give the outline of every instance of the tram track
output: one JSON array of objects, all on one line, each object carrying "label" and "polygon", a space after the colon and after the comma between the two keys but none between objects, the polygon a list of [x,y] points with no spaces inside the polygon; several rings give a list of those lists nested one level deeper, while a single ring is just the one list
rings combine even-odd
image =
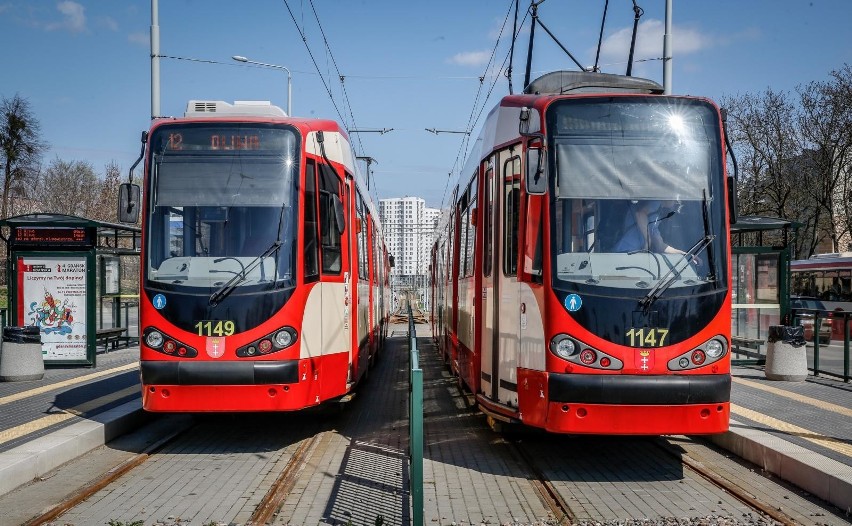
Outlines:
[{"label": "tram track", "polygon": [[[91,520],[90,509],[109,495],[116,495],[116,510],[127,505],[139,509],[138,505],[130,504],[134,499],[133,492],[124,497],[122,487],[139,487],[154,475],[179,478],[187,472],[187,467],[167,459],[176,454],[181,456],[213,448],[222,453],[205,454],[204,462],[218,462],[217,458],[235,449],[228,445],[229,438],[222,437],[209,440],[211,424],[213,428],[229,417],[213,417],[204,415],[180,427],[172,430],[155,439],[141,451],[118,463],[79,487],[39,514],[21,523],[25,526],[38,526],[54,524],[84,524]],[[243,518],[235,523],[250,525],[272,524],[282,505],[298,482],[312,456],[329,431],[314,425],[314,429],[302,432],[280,443],[279,455],[268,455],[269,468],[263,470],[266,475],[255,479],[254,484],[245,488],[246,503],[241,512]],[[147,512],[165,516],[157,524],[179,524],[193,516],[192,512],[182,517],[165,509],[161,512],[153,508]],[[263,457],[262,451],[269,450],[260,445],[249,448],[258,452],[256,456]],[[223,469],[221,476],[226,477],[218,485],[222,488],[230,470]],[[251,494],[263,495],[252,503]],[[196,493],[187,489],[188,496]],[[206,468],[191,468],[197,470]]]},{"label": "tram track", "polygon": [[22,526],[41,526],[49,523],[80,504],[144,463],[153,455],[191,430],[195,425],[193,425],[175,430],[146,447],[143,451],[124,461],[70,494],[61,501],[47,510],[23,523]]},{"label": "tram track", "polygon": [[323,431],[302,440],[297,449],[283,470],[264,496],[252,515],[246,526],[255,525],[263,525],[269,523],[294,486],[299,476],[317,445],[327,432]]},{"label": "tram track", "polygon": [[503,438],[511,447],[511,454],[529,473],[527,477],[539,500],[550,513],[554,525],[614,524],[645,524],[648,520],[674,521],[681,525],[714,523],[793,526],[838,524],[821,502],[816,502],[806,494],[762,474],[760,469],[718,451],[712,446],[694,438],[681,436],[644,437],[547,436],[521,429],[519,434],[504,434]]},{"label": "tram track", "polygon": [[680,450],[670,442],[661,437],[656,441],[656,445],[664,452],[680,461],[683,465],[711,483],[722,489],[756,511],[784,526],[798,526],[799,522],[783,512],[759,500],[753,493],[709,468],[702,462],[693,458],[684,450]]},{"label": "tram track", "polygon": [[575,523],[575,514],[557,489],[545,475],[537,466],[527,451],[525,451],[520,442],[516,440],[509,440],[513,451],[516,455],[529,469],[535,475],[529,479],[539,498],[542,502],[550,511],[553,516],[555,525],[562,526],[569,526]]}]

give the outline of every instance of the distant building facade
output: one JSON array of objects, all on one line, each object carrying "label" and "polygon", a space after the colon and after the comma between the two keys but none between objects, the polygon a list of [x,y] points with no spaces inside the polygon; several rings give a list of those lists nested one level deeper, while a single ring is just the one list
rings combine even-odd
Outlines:
[{"label": "distant building facade", "polygon": [[430,249],[434,239],[436,226],[441,210],[426,207],[424,199],[416,197],[397,198],[383,199],[379,200],[379,210],[389,254],[395,258],[395,266],[391,271],[391,276],[405,276],[410,277],[428,275]]}]

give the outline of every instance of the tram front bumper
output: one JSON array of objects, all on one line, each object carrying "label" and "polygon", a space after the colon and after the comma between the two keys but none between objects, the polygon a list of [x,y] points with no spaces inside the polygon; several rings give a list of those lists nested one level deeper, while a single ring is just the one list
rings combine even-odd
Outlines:
[{"label": "tram front bumper", "polygon": [[551,432],[577,434],[660,435],[681,434],[692,435],[724,433],[729,429],[731,379],[729,374],[708,375],[635,376],[621,375],[585,375],[550,373],[547,380],[548,392],[543,428]]},{"label": "tram front bumper", "polygon": [[142,361],[141,366],[142,385],[251,385],[274,384],[291,384],[299,381],[299,360],[288,360],[286,361],[238,361],[217,362],[167,361]]},{"label": "tram front bumper", "polygon": [[588,375],[548,373],[548,390],[550,402],[626,405],[670,405],[709,404],[730,402],[731,378],[729,374],[700,375]]}]

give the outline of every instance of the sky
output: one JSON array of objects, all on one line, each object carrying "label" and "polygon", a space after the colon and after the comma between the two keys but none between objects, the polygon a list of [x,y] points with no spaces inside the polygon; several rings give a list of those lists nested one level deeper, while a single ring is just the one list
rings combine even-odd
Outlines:
[{"label": "sky", "polygon": [[[510,89],[506,76],[514,13],[514,0],[159,0],[160,56],[160,114],[181,117],[189,100],[267,100],[285,109],[287,105],[286,70],[245,65],[230,59],[235,55],[290,69],[292,81],[292,111],[295,116],[331,118],[348,128],[357,155],[373,157],[371,190],[378,199],[417,195],[436,208],[446,201],[465,159],[467,131],[475,138],[487,114]],[[151,125],[151,0],[0,0],[0,96],[10,98],[16,94],[28,100],[49,149],[43,160],[89,161],[100,174],[108,162],[118,163],[125,175],[139,154],[141,132]],[[798,85],[830,79],[830,72],[852,62],[852,0],[672,0],[672,93],[704,96],[714,100],[770,89],[793,92]],[[595,64],[605,0],[547,0],[538,6],[539,19],[584,67]],[[665,0],[637,0],[644,12],[640,19],[633,74],[662,83]],[[598,64],[604,73],[625,73],[634,16],[632,0],[610,0]],[[550,71],[580,69],[539,26],[535,33],[532,79]],[[514,94],[522,91],[529,36],[529,0],[521,0],[512,76]]]}]

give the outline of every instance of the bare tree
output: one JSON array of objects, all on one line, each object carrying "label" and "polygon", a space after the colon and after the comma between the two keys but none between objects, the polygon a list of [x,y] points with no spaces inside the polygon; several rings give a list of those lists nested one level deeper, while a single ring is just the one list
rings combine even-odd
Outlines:
[{"label": "bare tree", "polygon": [[841,238],[848,240],[852,227],[852,182],[850,178],[850,165],[852,161],[852,68],[846,64],[842,69],[831,72],[831,80],[824,82],[813,82],[798,88],[801,99],[801,112],[799,116],[799,127],[801,131],[801,149],[807,152],[811,169],[803,173],[803,186],[827,218],[829,227],[827,233],[830,237],[833,251],[841,251],[849,247],[841,245]]},{"label": "bare tree", "polygon": [[846,66],[831,73],[831,79],[824,82],[812,82],[797,88],[797,98],[769,89],[758,95],[748,94],[723,100],[723,105],[729,109],[729,130],[741,167],[738,195],[743,215],[770,215],[801,223],[795,249],[797,257],[808,257],[827,244],[832,252],[849,249],[852,236],[852,104],[852,67]]},{"label": "bare tree", "polygon": [[28,101],[17,94],[10,99],[5,97],[0,102],[0,160],[3,170],[2,205],[0,209],[0,217],[6,218],[9,210],[9,201],[15,185],[28,179],[32,180],[34,173],[38,171],[41,156],[46,146],[41,139],[39,122],[33,115],[30,109]]},{"label": "bare tree", "polygon": [[72,215],[89,218],[94,217],[98,209],[98,203],[101,192],[101,183],[90,163],[81,161],[66,161],[55,158],[44,172],[36,193],[44,212]]},{"label": "bare tree", "polygon": [[99,183],[98,195],[96,204],[91,219],[107,222],[115,222],[116,220],[118,197],[118,190],[121,180],[121,167],[114,161],[112,161],[105,166],[103,177]]},{"label": "bare tree", "polygon": [[740,175],[738,194],[741,215],[765,215],[794,221],[802,224],[795,248],[797,254],[811,254],[824,235],[823,211],[801,187],[801,174],[810,168],[802,154],[800,134],[798,128],[798,107],[787,93],[768,90],[760,94],[747,94],[736,97],[723,99],[723,104],[729,111],[729,133],[739,161]]}]

